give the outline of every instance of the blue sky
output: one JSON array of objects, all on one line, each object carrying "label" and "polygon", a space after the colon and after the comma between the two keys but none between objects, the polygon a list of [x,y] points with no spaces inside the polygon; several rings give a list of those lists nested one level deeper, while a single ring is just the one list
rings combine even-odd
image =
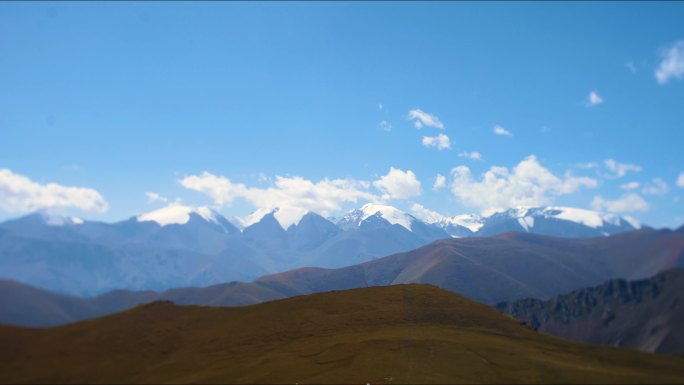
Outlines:
[{"label": "blue sky", "polygon": [[[684,168],[684,23],[684,2],[462,3],[438,2],[258,3],[160,3],[8,2],[0,6],[0,220],[38,209],[63,210],[86,218],[113,221],[153,210],[177,199],[188,205],[211,205],[230,218],[275,205],[292,205],[336,215],[374,199],[410,211],[417,204],[445,215],[498,210],[520,203],[565,205],[630,215],[649,225],[674,227],[684,223],[683,188],[676,183]],[[448,148],[437,148],[439,134],[449,137]],[[444,188],[432,189],[437,175],[444,175]],[[499,126],[513,135],[496,135],[493,127]],[[424,117],[422,129],[409,116]],[[151,201],[148,192],[168,199]],[[462,156],[478,152],[481,160]]]}]

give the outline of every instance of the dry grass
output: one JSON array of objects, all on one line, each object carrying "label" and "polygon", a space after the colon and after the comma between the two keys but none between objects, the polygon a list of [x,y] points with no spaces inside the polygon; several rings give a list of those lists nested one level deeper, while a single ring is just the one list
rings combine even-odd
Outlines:
[{"label": "dry grass", "polygon": [[51,329],[0,328],[0,382],[52,383],[57,382],[133,383],[148,382],[181,383],[195,382],[236,383],[528,383],[625,383],[684,382],[684,358],[656,356],[629,350],[583,345],[536,333],[488,307],[431,286],[421,284],[359,289],[291,298],[242,308],[181,307],[166,303],[148,304],[116,315]]}]

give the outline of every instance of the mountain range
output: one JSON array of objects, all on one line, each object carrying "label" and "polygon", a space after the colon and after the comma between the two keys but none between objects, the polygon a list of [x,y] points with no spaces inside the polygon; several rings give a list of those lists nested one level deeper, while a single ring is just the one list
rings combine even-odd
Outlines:
[{"label": "mountain range", "polygon": [[16,282],[0,281],[0,323],[36,326],[50,326],[111,313],[154,300],[169,300],[183,305],[240,306],[289,297],[327,291],[376,286],[416,283],[429,283],[489,305],[525,298],[547,299],[573,290],[595,286],[613,278],[637,279],[648,278],[670,268],[684,268],[684,228],[676,231],[644,229],[606,237],[588,238],[561,238],[525,233],[506,233],[494,237],[442,239],[408,252],[399,253],[359,264],[335,269],[315,268],[301,268],[281,273],[263,276],[251,282],[233,282],[202,287],[176,288],[161,292],[149,292],[115,291],[91,298],[82,298],[53,293]]},{"label": "mountain range", "polygon": [[637,351],[581,344],[538,333],[489,307],[428,285],[396,285],[308,295],[239,308],[223,308],[175,305],[169,302],[155,302],[113,315],[60,327],[40,330],[0,325],[0,383],[382,383],[681,383],[684,379],[684,358],[652,355]]},{"label": "mountain range", "polygon": [[523,231],[527,233],[577,237],[603,236],[641,228],[640,224],[628,218],[608,216],[586,210],[558,207],[513,209],[487,217],[470,215],[454,217],[434,217],[424,221],[390,206],[367,204],[334,221],[311,212],[305,212],[299,217],[285,222],[278,218],[285,212],[278,209],[253,218],[249,225],[241,229],[210,208],[173,205],[117,223],[94,222],[39,213],[0,223],[0,278],[15,280],[60,293],[82,295],[95,295],[117,289],[142,290],[164,290],[177,287],[204,286],[238,280],[249,281],[263,275],[308,266],[335,268],[366,262],[395,253],[411,250],[437,240],[453,237],[472,237],[489,236],[508,231]]},{"label": "mountain range", "polygon": [[656,353],[684,354],[684,305],[682,295],[684,291],[684,269],[673,269],[644,280],[629,281],[621,279],[611,280],[598,286],[576,290],[570,293],[557,296],[545,301],[529,298],[496,305],[498,309],[542,332],[565,338],[587,343],[624,347]]}]

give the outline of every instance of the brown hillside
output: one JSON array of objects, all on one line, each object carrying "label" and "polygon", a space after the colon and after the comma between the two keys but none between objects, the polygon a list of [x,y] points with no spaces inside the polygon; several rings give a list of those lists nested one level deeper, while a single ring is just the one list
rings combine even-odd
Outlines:
[{"label": "brown hillside", "polygon": [[493,309],[431,286],[421,285],[397,285],[309,295],[240,308],[219,308],[175,305],[159,301],[106,317],[50,329],[0,328],[0,382],[44,383],[49,382],[152,382],[177,383],[194,382],[249,383],[465,383],[574,382],[684,382],[684,358],[655,356],[634,351],[583,345],[536,333]]}]

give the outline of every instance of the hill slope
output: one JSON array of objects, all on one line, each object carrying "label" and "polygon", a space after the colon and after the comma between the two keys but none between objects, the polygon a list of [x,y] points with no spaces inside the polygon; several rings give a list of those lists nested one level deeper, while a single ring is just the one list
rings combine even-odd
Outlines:
[{"label": "hill slope", "polygon": [[684,382],[684,359],[680,357],[660,357],[634,351],[583,345],[536,333],[493,309],[431,286],[401,285],[317,294],[240,308],[179,307],[169,303],[157,302],[107,317],[51,329],[0,328],[0,382],[211,382],[234,383],[337,383],[573,382]]},{"label": "hill slope", "polygon": [[599,286],[579,290],[544,301],[533,299],[525,299],[497,305],[500,310],[546,333],[582,342],[633,348],[651,352],[664,353],[684,353],[684,269],[675,269],[659,274],[652,278],[638,281],[612,280]]}]

